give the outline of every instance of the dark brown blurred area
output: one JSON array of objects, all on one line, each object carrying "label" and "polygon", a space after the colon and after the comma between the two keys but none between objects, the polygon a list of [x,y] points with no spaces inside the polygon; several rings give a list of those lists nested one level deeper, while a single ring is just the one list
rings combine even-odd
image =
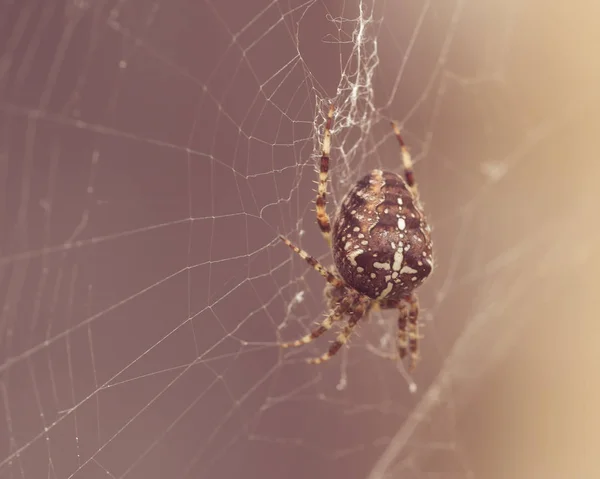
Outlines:
[{"label": "dark brown blurred area", "polygon": [[[54,2],[1,2],[0,13],[0,478],[321,478],[599,478],[599,437],[598,258],[600,71],[599,5],[530,1],[376,2],[104,1],[71,0]],[[399,120],[415,161],[421,197],[434,229],[436,273],[419,291],[423,320],[422,362],[411,378],[402,367],[373,354],[394,331],[394,316],[372,316],[347,348],[326,365],[309,367],[302,359],[324,352],[332,335],[285,354],[275,344],[305,333],[324,314],[323,280],[277,241],[283,233],[327,265],[332,263],[314,216],[314,166],[327,102],[337,106],[331,163],[329,213],[352,182],[374,166],[398,171],[401,159],[388,120]]]}]

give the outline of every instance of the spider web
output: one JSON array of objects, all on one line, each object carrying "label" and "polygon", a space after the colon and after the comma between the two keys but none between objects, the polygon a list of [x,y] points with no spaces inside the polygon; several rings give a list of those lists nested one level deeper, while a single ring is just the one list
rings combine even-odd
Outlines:
[{"label": "spider web", "polygon": [[[60,2],[7,2],[0,9],[0,305],[0,478],[329,477],[408,478],[497,477],[595,477],[592,443],[596,390],[583,385],[598,355],[587,353],[592,335],[582,334],[593,307],[592,275],[598,241],[595,151],[599,67],[584,49],[593,44],[592,11],[531,2],[339,1],[68,1]],[[399,364],[377,357],[394,347],[394,314],[375,314],[331,362],[315,368],[302,361],[326,350],[331,334],[297,350],[281,352],[276,343],[303,334],[324,315],[323,279],[276,239],[282,233],[329,266],[332,259],[314,221],[315,169],[327,106],[336,104],[328,212],[356,179],[375,167],[400,171],[400,154],[388,121],[398,120],[415,161],[416,177],[434,235],[437,271],[419,291],[423,323],[422,362],[411,376]],[[539,434],[553,420],[553,437],[540,445]]]}]

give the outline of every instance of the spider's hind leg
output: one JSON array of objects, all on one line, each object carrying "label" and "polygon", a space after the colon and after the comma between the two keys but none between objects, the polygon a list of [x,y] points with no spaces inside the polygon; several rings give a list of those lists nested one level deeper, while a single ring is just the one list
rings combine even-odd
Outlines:
[{"label": "spider's hind leg", "polygon": [[418,191],[416,183],[414,177],[414,171],[411,156],[405,144],[403,139],[399,128],[395,122],[391,122],[395,134],[399,143],[401,150],[402,158],[405,180],[410,190],[415,198],[419,197],[418,196]]},{"label": "spider's hind leg", "polygon": [[331,233],[331,222],[326,210],[326,203],[327,187],[331,142],[331,130],[333,119],[334,107],[332,103],[328,113],[322,145],[322,155],[320,161],[318,188],[316,200],[316,210],[317,222],[324,238],[325,238],[330,248],[332,244]]}]

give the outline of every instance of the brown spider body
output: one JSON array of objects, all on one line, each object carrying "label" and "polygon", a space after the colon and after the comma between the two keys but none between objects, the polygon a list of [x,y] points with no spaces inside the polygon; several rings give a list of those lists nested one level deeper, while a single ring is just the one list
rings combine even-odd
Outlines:
[{"label": "brown spider body", "polygon": [[333,115],[333,105],[329,111],[324,133],[316,205],[317,223],[333,254],[336,270],[331,272],[317,260],[282,236],[281,238],[289,247],[325,278],[327,285],[325,291],[330,312],[315,330],[297,340],[279,344],[284,348],[300,346],[309,343],[331,329],[335,323],[347,319],[343,328],[326,353],[316,358],[309,359],[309,363],[318,364],[328,360],[348,341],[359,321],[368,315],[373,308],[396,309],[399,313],[398,320],[397,357],[403,358],[410,352],[410,369],[414,368],[418,358],[418,343],[420,338],[418,330],[419,303],[415,291],[433,271],[432,248],[430,230],[419,201],[410,155],[396,125],[392,124],[401,149],[404,178],[395,173],[375,170],[358,181],[343,199],[332,225],[326,210],[326,198]]},{"label": "brown spider body", "polygon": [[432,247],[429,228],[420,205],[402,177],[394,173],[374,170],[357,182],[344,198],[333,222],[332,239],[333,258],[338,271],[345,282],[359,292],[375,300],[399,300],[408,295],[428,277],[432,270]]}]

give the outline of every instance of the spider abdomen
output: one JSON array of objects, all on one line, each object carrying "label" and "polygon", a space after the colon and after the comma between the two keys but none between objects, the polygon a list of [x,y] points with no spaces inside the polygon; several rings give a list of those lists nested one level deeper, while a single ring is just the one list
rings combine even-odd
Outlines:
[{"label": "spider abdomen", "polygon": [[400,299],[420,285],[432,272],[433,266],[430,230],[420,205],[402,177],[394,173],[374,170],[357,182],[344,198],[333,222],[332,238],[333,256],[338,271],[348,285],[373,299]]}]

